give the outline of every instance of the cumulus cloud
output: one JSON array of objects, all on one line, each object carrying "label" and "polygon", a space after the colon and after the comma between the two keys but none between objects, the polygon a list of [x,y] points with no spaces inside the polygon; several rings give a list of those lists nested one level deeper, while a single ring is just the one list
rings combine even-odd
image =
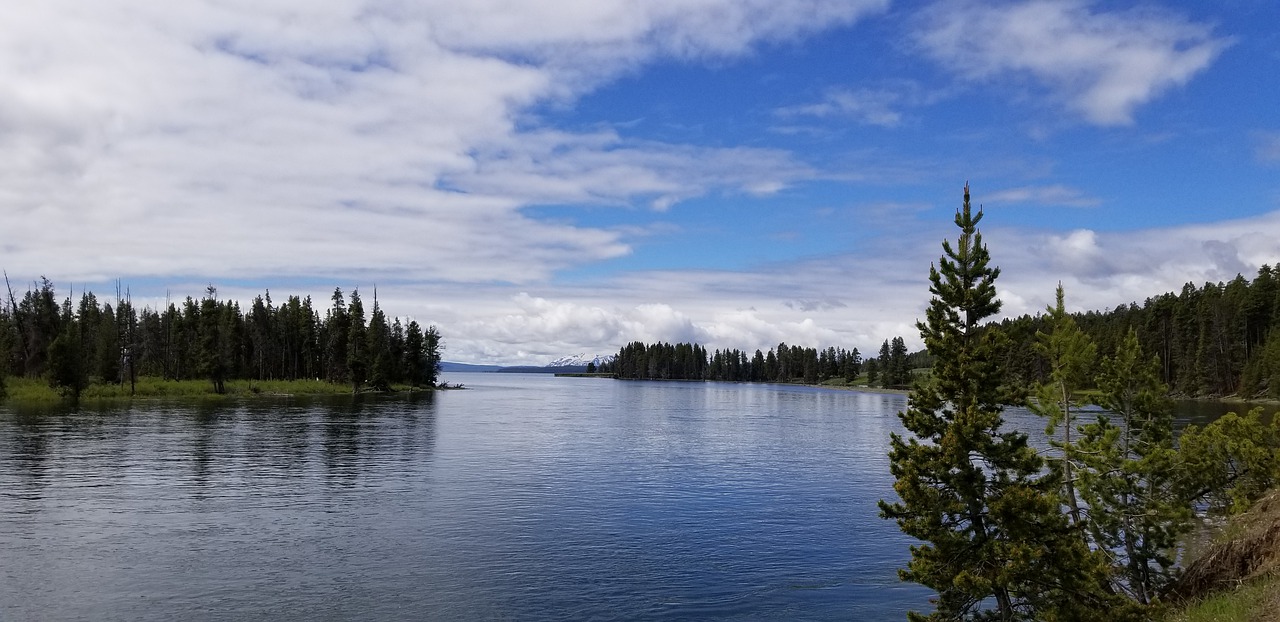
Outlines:
[{"label": "cumulus cloud", "polygon": [[[783,151],[747,146],[697,146],[638,140],[612,131],[559,129],[542,125],[534,112],[542,105],[570,105],[586,93],[651,62],[731,59],[884,10],[888,0],[509,1],[294,0],[158,2],[45,0],[9,10],[0,24],[0,205],[7,215],[0,236],[6,271],[22,278],[46,274],[60,284],[112,280],[161,283],[180,298],[214,282],[223,297],[251,300],[259,283],[306,295],[325,308],[335,282],[368,295],[376,283],[384,309],[443,329],[449,360],[540,364],[571,352],[612,352],[628,341],[700,341],[713,348],[765,349],[779,343],[870,348],[897,334],[918,346],[914,324],[927,300],[926,273],[948,224],[915,226],[928,205],[884,203],[859,207],[862,226],[894,228],[892,239],[872,240],[854,252],[733,271],[651,271],[557,282],[555,272],[628,255],[635,240],[665,225],[599,226],[536,219],[525,207],[549,204],[678,210],[682,201],[705,195],[769,195],[822,175]],[[1011,73],[1028,74],[1094,123],[1124,123],[1137,107],[1204,70],[1226,43],[1201,26],[1156,12],[1098,12],[1080,1],[1011,4],[1002,11],[938,4],[925,21],[921,44],[973,81]],[[995,229],[989,232],[1011,313],[1042,308],[1060,277],[1086,308],[1100,308],[1175,288],[1184,280],[1228,279],[1230,271],[1277,259],[1274,235],[1280,216],[1213,226],[1121,234],[1085,231],[1063,234]],[[844,117],[891,127],[924,96],[893,84],[834,91],[819,103],[779,115]],[[1067,186],[1029,186],[996,193],[996,200],[1073,206],[1095,200]],[[845,178],[916,182],[920,165],[906,171],[868,151],[865,165]]]},{"label": "cumulus cloud", "polygon": [[561,268],[625,255],[631,250],[623,232],[532,219],[521,208],[542,203],[609,205],[648,203],[661,208],[710,192],[770,193],[812,173],[782,152],[748,148],[708,148],[630,140],[611,133],[570,133],[538,126],[527,114],[534,105],[571,101],[607,81],[659,57],[691,61],[745,55],[762,42],[791,40],[884,9],[885,0],[773,2],[623,2],[400,1],[139,3],[120,0],[91,3],[49,0],[6,12],[0,33],[0,203],[11,217],[0,233],[7,271],[75,280],[196,275],[213,279],[275,276],[531,283],[547,279]]},{"label": "cumulus cloud", "polygon": [[463,322],[457,327],[458,333],[466,336],[459,345],[464,356],[478,352],[501,352],[502,360],[516,360],[531,364],[540,364],[571,351],[591,351],[601,354],[613,353],[624,343],[638,340],[646,342],[706,342],[707,334],[686,315],[666,304],[642,303],[629,306],[592,304],[569,300],[552,300],[521,293],[512,298],[516,311]]},{"label": "cumulus cloud", "polygon": [[1097,125],[1120,125],[1131,123],[1134,110],[1170,89],[1179,87],[1209,66],[1231,42],[1213,35],[1209,27],[1163,11],[1142,9],[1105,11],[1084,0],[1032,0],[991,4],[971,2],[939,2],[922,16],[917,39],[924,51],[968,80],[990,81],[1008,74],[1026,76],[1048,88],[1064,105]]},{"label": "cumulus cloud", "polygon": [[[939,257],[941,238],[955,239],[955,229],[943,221],[919,225],[860,253],[817,258],[742,271],[636,272],[583,289],[549,288],[542,303],[520,302],[523,312],[506,319],[517,327],[506,333],[524,344],[555,343],[535,360],[546,362],[569,351],[611,352],[630,340],[661,341],[697,340],[713,348],[766,349],[780,342],[816,347],[833,345],[869,351],[891,337],[902,335],[911,348],[921,347],[916,326],[928,301],[927,267]],[[1056,283],[1063,282],[1070,310],[1106,309],[1181,289],[1183,283],[1227,282],[1239,273],[1251,279],[1260,264],[1280,264],[1280,241],[1262,232],[1280,230],[1280,211],[1255,217],[1216,223],[1120,232],[1081,230],[1056,233],[997,226],[984,227],[984,237],[1002,274],[998,283],[1004,317],[1040,313],[1053,302]],[[653,305],[653,291],[679,303]],[[613,335],[595,343],[575,335]],[[493,319],[475,320],[476,328],[493,323]],[[830,297],[837,283],[840,299]],[[466,345],[467,352],[487,347]],[[523,331],[535,337],[517,339]]]},{"label": "cumulus cloud", "polygon": [[[713,349],[767,349],[782,342],[813,347],[838,346],[872,352],[883,340],[902,335],[911,348],[922,347],[914,323],[923,316],[928,297],[927,267],[941,255],[940,240],[954,238],[957,230],[943,217],[898,228],[894,236],[874,239],[858,252],[777,263],[743,270],[636,271],[572,284],[541,284],[536,291],[499,283],[409,282],[384,283],[379,292],[384,309],[442,329],[448,361],[540,365],[570,353],[611,354],[630,341],[697,341]],[[1280,241],[1266,232],[1280,230],[1280,211],[1254,217],[1206,224],[1127,231],[1078,230],[1051,232],[1002,226],[994,212],[983,222],[983,235],[1002,274],[998,282],[1003,316],[1040,313],[1053,301],[1055,284],[1063,282],[1071,310],[1106,309],[1181,289],[1183,284],[1228,281],[1241,272],[1249,279],[1261,264],[1280,265]],[[219,286],[220,295],[247,301],[259,292],[251,288]],[[319,308],[327,307],[331,288],[309,292]],[[206,281],[192,281],[174,290],[199,295]],[[358,284],[368,302],[374,282],[343,284],[344,292]],[[140,300],[140,304],[161,304],[163,300]]]},{"label": "cumulus cloud", "polygon": [[1239,274],[1252,279],[1260,265],[1280,263],[1280,240],[1266,233],[1280,229],[1280,211],[1254,217],[1215,223],[1119,232],[1101,232],[1084,229],[1061,234],[998,229],[987,234],[987,240],[1003,270],[1003,287],[1030,302],[1026,312],[1035,312],[1053,301],[1053,284],[1060,280],[1079,309],[1105,309],[1131,302],[1140,303],[1148,297],[1178,290],[1186,283],[1227,282]]}]

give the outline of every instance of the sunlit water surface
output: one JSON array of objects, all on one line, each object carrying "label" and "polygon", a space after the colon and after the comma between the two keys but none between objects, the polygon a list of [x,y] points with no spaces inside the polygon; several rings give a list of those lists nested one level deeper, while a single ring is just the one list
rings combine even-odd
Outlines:
[{"label": "sunlit water surface", "polygon": [[[907,608],[927,608],[928,590],[896,580],[911,542],[877,514],[876,500],[893,496],[886,452],[906,397],[772,385],[635,382],[509,374],[451,374],[445,379],[469,387],[432,396],[261,400],[215,405],[145,403],[119,409],[39,412],[0,410],[0,620],[697,619],[902,619]],[[1043,425],[1013,411],[1009,421],[1032,432]]]}]

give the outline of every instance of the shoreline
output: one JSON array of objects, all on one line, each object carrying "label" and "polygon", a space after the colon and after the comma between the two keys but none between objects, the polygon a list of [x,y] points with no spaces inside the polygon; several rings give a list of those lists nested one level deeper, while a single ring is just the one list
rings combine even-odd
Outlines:
[{"label": "shoreline", "polygon": [[[215,393],[210,380],[165,380],[153,377],[140,378],[132,394],[127,385],[95,383],[86,387],[79,397],[78,405],[111,405],[170,400],[215,401],[243,399],[311,397],[420,395],[442,390],[457,390],[465,387],[446,383],[435,387],[392,386],[391,390],[376,390],[368,387],[354,392],[349,384],[338,384],[315,380],[227,380],[225,393]],[[72,401],[42,379],[5,377],[7,394],[0,401],[0,407],[34,407],[64,404],[73,405]]]}]

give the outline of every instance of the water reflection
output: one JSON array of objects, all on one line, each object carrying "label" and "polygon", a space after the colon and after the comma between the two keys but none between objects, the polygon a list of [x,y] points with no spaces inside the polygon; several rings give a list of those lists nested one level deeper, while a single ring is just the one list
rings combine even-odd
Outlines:
[{"label": "water reflection", "polygon": [[[906,396],[755,385],[633,382],[485,375],[447,379],[472,388],[436,394],[145,404],[105,411],[0,413],[0,619],[168,620],[212,617],[241,620],[336,619],[793,619],[900,619],[906,608],[925,606],[929,591],[896,581],[911,542],[876,513],[875,500],[893,495],[885,447]],[[1043,421],[1014,410],[1008,421],[1042,437]]]},{"label": "water reflection", "polygon": [[15,469],[20,476],[18,486],[4,486],[0,493],[24,501],[34,501],[40,499],[40,491],[49,483],[46,479],[46,462],[52,441],[41,425],[43,418],[39,415],[20,415],[14,418],[11,434],[0,435],[0,439],[9,440],[0,449],[6,455],[12,456]]}]

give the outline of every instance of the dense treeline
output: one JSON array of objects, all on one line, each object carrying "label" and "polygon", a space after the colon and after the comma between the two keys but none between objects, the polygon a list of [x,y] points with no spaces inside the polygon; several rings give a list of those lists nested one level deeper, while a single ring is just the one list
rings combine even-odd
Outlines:
[{"label": "dense treeline", "polygon": [[765,353],[758,349],[751,355],[736,349],[716,350],[710,353],[701,345],[682,343],[674,345],[665,343],[649,344],[634,342],[623,347],[613,361],[602,366],[600,371],[626,379],[715,380],[724,381],[775,382],[803,382],[813,384],[839,377],[850,381],[861,373],[863,362],[857,349],[849,350],[833,347],[820,350],[782,343]]},{"label": "dense treeline", "polygon": [[91,292],[83,292],[75,303],[70,294],[59,303],[52,283],[44,278],[19,299],[10,288],[6,302],[0,306],[0,375],[48,378],[51,384],[75,398],[90,382],[129,383],[144,375],[171,380],[209,379],[220,394],[230,379],[277,380],[324,379],[334,383],[349,383],[355,391],[366,386],[382,390],[396,384],[424,387],[434,386],[438,377],[442,344],[438,329],[387,317],[375,298],[368,319],[359,291],[352,291],[349,300],[336,288],[322,318],[309,297],[290,296],[283,304],[274,304],[269,291],[256,297],[244,310],[238,301],[220,300],[211,285],[199,301],[190,297],[161,309],[135,308],[127,296],[118,295],[111,301],[101,301]]},{"label": "dense treeline", "polygon": [[932,359],[926,351],[909,353],[901,336],[884,342],[878,356],[864,360],[856,347],[850,350],[834,347],[819,349],[781,343],[765,352],[758,349],[751,355],[736,349],[715,350],[709,353],[702,345],[683,343],[675,344],[634,342],[624,346],[612,361],[601,366],[599,373],[608,373],[624,379],[701,380],[819,384],[835,379],[843,379],[847,384],[866,372],[868,385],[889,388],[907,388],[911,385],[913,370],[930,367]]},{"label": "dense treeline", "polygon": [[[1226,283],[1186,284],[1179,293],[1167,293],[1147,299],[1144,303],[1123,305],[1109,311],[1091,311],[1073,314],[1076,323],[1096,345],[1101,356],[1113,355],[1129,330],[1135,330],[1143,351],[1154,354],[1160,362],[1160,379],[1176,394],[1190,396],[1238,396],[1280,398],[1280,329],[1280,279],[1280,270],[1264,264],[1252,281],[1240,276]],[[1003,351],[1011,386],[1044,380],[1048,372],[1044,357],[1031,347],[1037,333],[1045,330],[1045,315],[1019,317],[999,323],[1010,339]]]},{"label": "dense treeline", "polygon": [[[1280,398],[1280,329],[1280,280],[1280,269],[1263,264],[1252,282],[1241,275],[1227,283],[1186,284],[1178,294],[1170,292],[1108,310],[1071,313],[1073,320],[1096,346],[1100,357],[1114,356],[1129,331],[1133,329],[1144,352],[1155,354],[1160,364],[1160,379],[1173,394],[1194,397],[1235,395],[1248,398]],[[883,342],[878,355],[862,360],[856,348],[850,351],[831,348],[820,350],[782,344],[765,354],[757,350],[753,356],[734,349],[708,353],[697,344],[630,344],[623,348],[614,364],[601,370],[624,378],[823,382],[839,376],[851,380],[865,371],[869,385],[904,388],[911,384],[911,370],[932,366],[927,350],[909,353],[901,336]],[[999,349],[1008,388],[1027,387],[1048,379],[1051,369],[1045,355],[1036,348],[1037,335],[1048,330],[1047,314],[1027,315],[994,323],[1005,336]],[[1096,388],[1091,379],[1082,383],[1081,389]]]}]

